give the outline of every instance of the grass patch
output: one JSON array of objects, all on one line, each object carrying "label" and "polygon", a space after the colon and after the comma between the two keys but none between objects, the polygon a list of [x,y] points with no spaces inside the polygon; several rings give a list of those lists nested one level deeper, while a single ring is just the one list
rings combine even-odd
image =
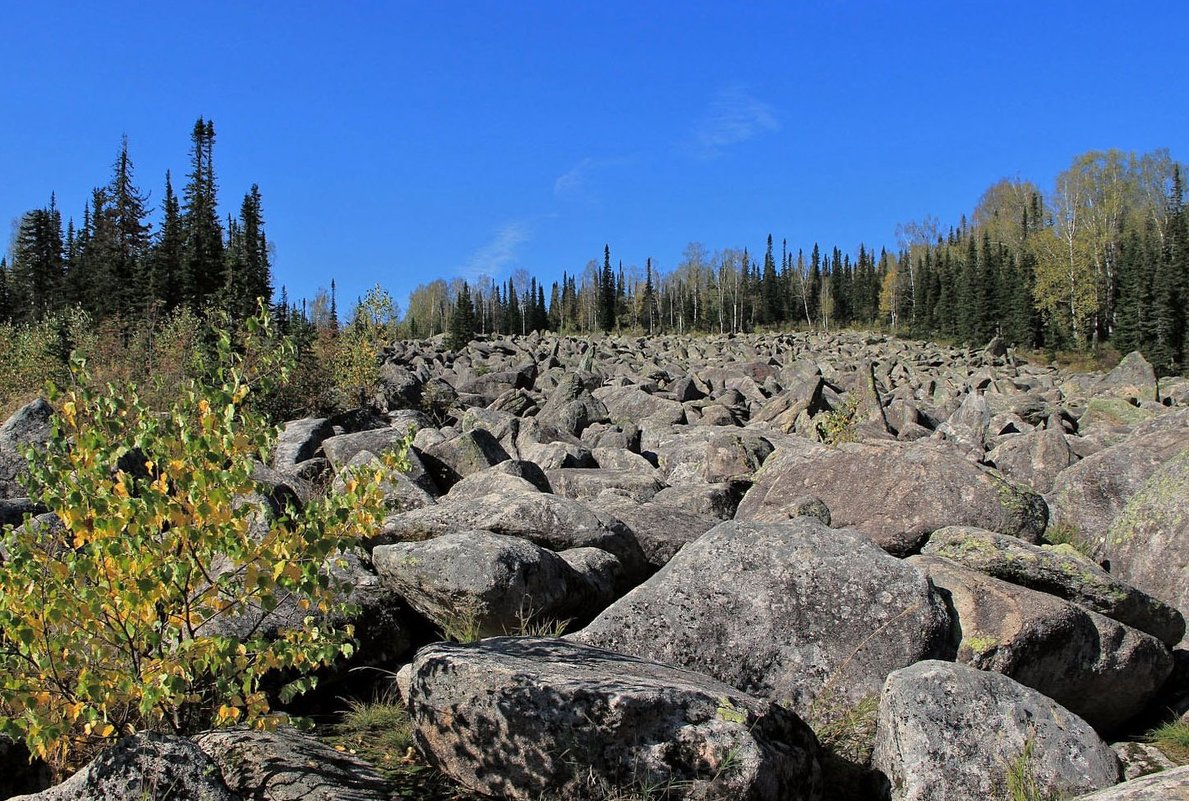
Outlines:
[{"label": "grass patch", "polygon": [[471,801],[474,797],[464,791],[426,762],[415,746],[410,718],[406,707],[388,692],[376,700],[368,702],[350,698],[339,722],[331,727],[324,739],[337,750],[347,752],[368,762],[392,785],[395,799],[406,798],[421,801]]},{"label": "grass patch", "polygon": [[1060,795],[1052,790],[1043,789],[1036,777],[1034,770],[1034,739],[1029,737],[1019,755],[1008,763],[1006,773],[1007,790],[1010,801],[1059,801]]},{"label": "grass patch", "polygon": [[1095,559],[1095,545],[1083,535],[1077,527],[1066,523],[1061,523],[1047,528],[1043,536],[1044,541],[1050,545],[1067,545],[1091,560]]},{"label": "grass patch", "polygon": [[1178,720],[1167,723],[1149,732],[1148,737],[1149,741],[1162,751],[1169,759],[1179,764],[1189,764],[1189,723]]}]

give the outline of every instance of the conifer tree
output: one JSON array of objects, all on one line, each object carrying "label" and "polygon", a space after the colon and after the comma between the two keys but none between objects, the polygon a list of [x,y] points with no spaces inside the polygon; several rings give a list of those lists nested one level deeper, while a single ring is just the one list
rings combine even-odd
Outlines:
[{"label": "conifer tree", "polygon": [[155,245],[150,256],[149,279],[150,288],[149,295],[152,300],[160,303],[166,312],[175,308],[183,301],[183,258],[186,242],[179,202],[172,187],[171,174],[167,170],[165,178],[165,191],[162,206],[162,219]]},{"label": "conifer tree", "polygon": [[464,280],[461,286],[455,301],[447,338],[447,347],[453,350],[461,350],[475,337],[475,324],[474,309],[468,285]]},{"label": "conifer tree", "polygon": [[57,209],[55,197],[51,196],[50,206],[25,213],[20,220],[13,250],[13,262],[6,275],[12,318],[18,322],[34,321],[63,306],[63,293],[65,270],[60,214]]},{"label": "conifer tree", "polygon": [[9,323],[12,318],[12,309],[8,281],[8,267],[6,258],[0,256],[0,324]]},{"label": "conifer tree", "polygon": [[604,263],[600,279],[598,312],[600,328],[605,332],[610,332],[615,326],[615,280],[611,265],[609,245],[605,245],[604,256]]},{"label": "conifer tree", "polygon": [[183,193],[183,205],[182,226],[184,234],[183,263],[183,285],[184,299],[190,303],[199,305],[211,299],[226,284],[223,251],[223,232],[217,213],[217,190],[213,164],[213,149],[215,134],[213,123],[200,117],[196,122],[192,132],[191,167]]}]

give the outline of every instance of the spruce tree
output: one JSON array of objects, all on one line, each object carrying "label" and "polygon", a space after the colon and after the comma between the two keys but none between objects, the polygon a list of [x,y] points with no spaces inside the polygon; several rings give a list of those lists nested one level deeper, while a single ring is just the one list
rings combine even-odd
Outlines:
[{"label": "spruce tree", "polygon": [[156,241],[149,258],[149,296],[151,300],[160,303],[167,312],[182,304],[184,285],[183,259],[186,242],[180,205],[172,187],[171,174],[167,170],[165,178],[165,191],[162,206],[162,220]]},{"label": "spruce tree", "polygon": [[609,245],[605,245],[604,256],[604,263],[601,275],[598,299],[599,325],[604,332],[610,332],[615,326],[615,280],[611,265]]},{"label": "spruce tree", "polygon": [[48,207],[27,212],[20,219],[13,249],[13,262],[6,274],[12,319],[18,322],[35,321],[64,306],[63,290],[65,278],[65,268],[60,215],[52,196]]},{"label": "spruce tree", "polygon": [[8,282],[8,267],[6,258],[0,256],[0,324],[4,324],[10,322],[12,318],[12,312],[11,301]]},{"label": "spruce tree", "polygon": [[455,301],[447,338],[447,347],[453,350],[461,350],[475,337],[475,324],[474,309],[468,285],[464,280],[461,286],[457,297]]},{"label": "spruce tree", "polygon": [[97,275],[95,290],[99,316],[117,316],[128,322],[145,307],[149,291],[149,280],[146,267],[150,243],[150,225],[146,222],[147,210],[147,197],[133,184],[133,167],[125,136],[113,170],[113,175],[105,194],[107,202],[104,212],[109,239],[104,248],[104,258]]},{"label": "spruce tree", "polygon": [[184,236],[183,261],[183,295],[187,302],[200,305],[213,298],[218,291],[226,285],[223,252],[223,231],[219,221],[217,209],[217,190],[213,165],[213,147],[215,136],[213,123],[200,117],[196,122],[192,131],[191,167],[183,193],[183,206],[182,225]]}]

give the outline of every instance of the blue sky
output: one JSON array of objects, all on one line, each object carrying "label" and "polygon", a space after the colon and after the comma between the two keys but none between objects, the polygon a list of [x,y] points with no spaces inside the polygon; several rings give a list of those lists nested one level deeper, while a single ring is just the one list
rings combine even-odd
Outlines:
[{"label": "blue sky", "polygon": [[655,2],[21,3],[4,0],[0,66],[0,225],[57,194],[63,213],[79,220],[90,188],[106,183],[123,134],[127,134],[138,183],[159,206],[166,168],[180,189],[187,166],[190,128],[200,115],[214,120],[221,210],[233,213],[253,181],[260,185],[269,235],[276,245],[275,280],[297,298],[337,280],[341,309],[378,281],[404,306],[409,289],[434,278],[488,274],[501,280],[520,267],[549,282],[600,257],[605,242],[625,265],[676,266],[687,243],[762,250],[768,232],[796,247],[894,245],[895,224],[934,214],[947,226],[972,209],[982,191],[1002,177],[1023,177],[1047,188],[1078,152],[1109,147],[1143,152],[1166,146],[1178,160],[1189,161],[1189,2],[1046,2]]}]

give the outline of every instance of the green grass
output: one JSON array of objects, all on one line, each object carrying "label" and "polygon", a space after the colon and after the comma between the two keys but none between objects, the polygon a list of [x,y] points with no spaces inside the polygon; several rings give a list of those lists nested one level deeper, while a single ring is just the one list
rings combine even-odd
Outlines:
[{"label": "green grass", "polygon": [[415,746],[409,714],[404,705],[387,693],[369,703],[350,698],[341,718],[324,737],[335,749],[357,756],[372,765],[394,788],[393,799],[416,799],[420,801],[465,801],[472,798],[426,762]]},{"label": "green grass", "polygon": [[1149,732],[1148,737],[1151,742],[1173,761],[1179,764],[1189,764],[1189,723],[1178,720],[1163,725]]},{"label": "green grass", "polygon": [[1043,538],[1046,543],[1052,545],[1068,545],[1083,555],[1093,560],[1094,558],[1095,547],[1081,532],[1077,527],[1067,524],[1059,524],[1049,527],[1045,532]]},{"label": "green grass", "polygon": [[1061,797],[1055,791],[1043,789],[1034,772],[1034,738],[1028,737],[1021,753],[1007,765],[1006,777],[1008,797],[1011,801],[1057,801]]}]

